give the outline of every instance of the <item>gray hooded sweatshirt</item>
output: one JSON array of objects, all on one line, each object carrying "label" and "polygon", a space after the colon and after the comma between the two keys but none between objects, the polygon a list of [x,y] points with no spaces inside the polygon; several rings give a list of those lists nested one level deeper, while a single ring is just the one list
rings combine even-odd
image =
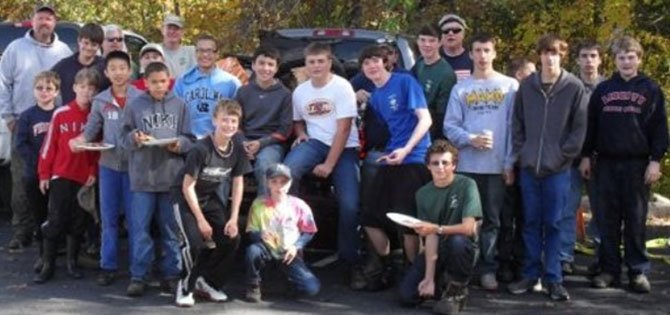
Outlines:
[{"label": "gray hooded sweatshirt", "polygon": [[[96,140],[102,130],[102,142],[116,146],[110,150],[102,151],[100,156],[99,165],[118,171],[128,171],[127,152],[121,147],[121,142],[119,137],[124,114],[124,109],[116,101],[112,95],[110,87],[94,97],[91,110],[83,133],[84,138],[87,143]],[[131,85],[127,87],[126,104],[130,104],[131,100],[139,96],[142,92]]]},{"label": "gray hooded sweatshirt", "polygon": [[[191,134],[189,113],[186,108],[185,103],[171,92],[162,100],[156,100],[147,92],[139,95],[127,104],[120,134],[122,145],[128,152],[128,163],[131,191],[136,192],[168,192],[184,162],[184,155],[192,147],[195,137]],[[169,152],[165,146],[140,146],[135,143],[134,136],[138,130],[157,139],[178,137],[180,147],[180,154]]]},{"label": "gray hooded sweatshirt", "polygon": [[543,90],[541,82],[541,72],[537,72],[523,80],[516,95],[513,117],[513,156],[519,160],[520,167],[531,171],[535,176],[542,177],[554,174],[568,168],[573,159],[579,155],[585,137],[587,121],[587,106],[588,100],[582,83],[578,78],[563,69],[561,75],[547,93]]},{"label": "gray hooded sweatshirt", "polygon": [[25,110],[35,105],[36,101],[33,92],[33,79],[39,72],[51,69],[58,61],[71,55],[72,51],[65,43],[59,40],[57,34],[54,33],[52,42],[48,44],[40,43],[31,36],[32,29],[26,33],[24,37],[12,41],[7,47],[0,60],[0,113],[3,118],[11,119],[16,117]]}]

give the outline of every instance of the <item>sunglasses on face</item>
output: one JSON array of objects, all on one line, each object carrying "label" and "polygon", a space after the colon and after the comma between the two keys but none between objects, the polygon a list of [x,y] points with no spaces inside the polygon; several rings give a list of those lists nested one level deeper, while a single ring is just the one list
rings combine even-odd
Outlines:
[{"label": "sunglasses on face", "polygon": [[450,33],[454,34],[458,34],[464,30],[461,28],[447,28],[449,29],[445,29],[441,32],[444,34],[448,34]]},{"label": "sunglasses on face", "polygon": [[451,162],[450,161],[442,160],[438,160],[436,161],[431,161],[430,160],[429,165],[437,167],[440,166],[447,166],[451,164]]},{"label": "sunglasses on face", "polygon": [[111,38],[107,38],[105,39],[109,42],[122,42],[123,40],[123,38],[121,37],[115,37]]},{"label": "sunglasses on face", "polygon": [[55,90],[55,88],[50,86],[35,86],[35,88],[33,89],[40,91],[46,91],[51,92]]}]

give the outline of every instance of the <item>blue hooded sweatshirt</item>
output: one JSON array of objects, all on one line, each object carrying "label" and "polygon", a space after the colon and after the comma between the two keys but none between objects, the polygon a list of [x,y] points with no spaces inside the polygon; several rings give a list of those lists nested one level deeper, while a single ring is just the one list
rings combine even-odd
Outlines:
[{"label": "blue hooded sweatshirt", "polygon": [[208,73],[202,72],[198,66],[192,68],[182,75],[175,83],[174,90],[175,95],[180,98],[185,102],[191,118],[191,129],[193,134],[199,139],[204,137],[211,133],[214,129],[212,121],[212,115],[215,107],[219,100],[224,99],[234,99],[237,91],[241,84],[239,80],[234,76],[220,69],[215,67]]}]

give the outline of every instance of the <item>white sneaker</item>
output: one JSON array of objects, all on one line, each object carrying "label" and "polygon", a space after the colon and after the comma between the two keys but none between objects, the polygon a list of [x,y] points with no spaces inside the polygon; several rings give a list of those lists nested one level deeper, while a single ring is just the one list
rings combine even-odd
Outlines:
[{"label": "white sneaker", "polygon": [[493,291],[497,290],[498,288],[498,284],[495,273],[486,273],[481,276],[480,281],[481,286],[486,290]]},{"label": "white sneaker", "polygon": [[208,284],[203,277],[198,277],[195,284],[195,290],[197,295],[208,299],[214,302],[223,302],[228,300],[228,297],[223,291],[215,289]]},{"label": "white sneaker", "polygon": [[177,291],[175,295],[175,304],[180,307],[190,307],[194,306],[195,302],[193,294],[193,292],[189,292],[187,293],[184,291],[183,280],[179,280],[181,281],[178,281]]},{"label": "white sneaker", "polygon": [[533,285],[532,291],[537,293],[539,292],[543,292],[544,289],[542,283],[541,279],[538,279],[534,286]]}]

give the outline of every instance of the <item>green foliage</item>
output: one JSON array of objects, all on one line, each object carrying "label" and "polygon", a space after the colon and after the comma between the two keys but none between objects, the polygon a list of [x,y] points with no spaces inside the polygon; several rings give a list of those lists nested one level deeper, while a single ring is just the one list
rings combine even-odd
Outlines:
[{"label": "green foliage", "polygon": [[[670,21],[666,13],[670,11],[670,2],[666,0],[489,0],[467,1],[447,0],[439,1],[417,0],[221,0],[162,0],[148,1],[92,0],[86,1],[52,0],[58,8],[60,19],[70,21],[93,21],[103,23],[115,23],[139,33],[153,41],[159,41],[161,22],[166,13],[181,13],[187,23],[185,40],[190,43],[199,33],[208,32],[222,41],[224,51],[249,53],[257,44],[257,35],[260,30],[293,27],[358,27],[413,34],[425,23],[435,23],[444,13],[453,12],[465,17],[469,26],[468,33],[485,32],[496,35],[499,39],[496,67],[503,70],[507,61],[516,56],[527,56],[537,60],[534,50],[535,40],[544,33],[555,32],[569,41],[574,57],[576,44],[585,39],[595,39],[607,48],[615,37],[629,33],[640,40],[646,51],[643,61],[643,71],[660,83],[667,96],[670,91],[670,40],[665,35],[670,34]],[[16,21],[30,17],[34,1],[4,0],[0,2],[0,18]],[[670,197],[670,157],[663,161],[664,178],[654,189]],[[609,74],[614,70],[612,57],[604,57],[603,72]],[[572,57],[564,67],[573,71],[578,70]]]}]

